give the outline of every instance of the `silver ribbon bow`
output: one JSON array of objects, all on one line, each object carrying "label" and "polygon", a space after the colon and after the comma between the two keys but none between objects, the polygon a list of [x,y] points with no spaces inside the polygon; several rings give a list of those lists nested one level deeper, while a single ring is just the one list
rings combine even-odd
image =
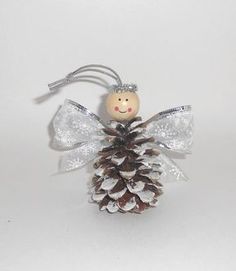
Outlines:
[{"label": "silver ribbon bow", "polygon": [[[52,144],[54,148],[61,150],[65,152],[60,161],[60,171],[70,171],[82,167],[90,161],[97,157],[98,152],[109,145],[105,138],[106,136],[102,129],[108,126],[96,115],[92,113],[86,108],[70,100],[66,100],[57,113],[53,121],[54,135]],[[185,154],[189,153],[192,144],[193,130],[193,118],[191,106],[181,106],[155,114],[152,118],[145,122],[146,127],[143,133],[143,137],[153,137],[155,140],[155,144],[151,144],[151,147],[159,150],[161,154],[155,157],[155,162],[161,165],[164,177],[168,180],[186,180],[187,178],[179,167],[164,153],[165,149],[175,152]]]}]

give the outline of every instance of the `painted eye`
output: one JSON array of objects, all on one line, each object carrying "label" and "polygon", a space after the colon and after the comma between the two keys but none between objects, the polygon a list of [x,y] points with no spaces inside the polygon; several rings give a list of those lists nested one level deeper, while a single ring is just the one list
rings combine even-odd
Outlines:
[{"label": "painted eye", "polygon": [[128,99],[125,100],[128,101]]},{"label": "painted eye", "polygon": [[121,101],[121,98],[117,99],[120,101]]}]

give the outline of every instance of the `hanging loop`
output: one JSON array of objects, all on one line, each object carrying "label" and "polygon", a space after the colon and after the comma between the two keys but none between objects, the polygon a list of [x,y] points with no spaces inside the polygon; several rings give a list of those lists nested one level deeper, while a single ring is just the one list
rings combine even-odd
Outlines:
[{"label": "hanging loop", "polygon": [[116,72],[112,69],[106,66],[98,64],[89,64],[91,65],[86,65],[81,67],[65,76],[65,78],[58,80],[52,83],[48,84],[50,91],[55,91],[59,88],[68,84],[72,82],[78,81],[80,78],[81,73],[87,72],[91,72],[100,73],[110,77],[111,78],[115,80],[117,85],[120,86],[122,86],[122,82],[120,77],[117,72]]}]

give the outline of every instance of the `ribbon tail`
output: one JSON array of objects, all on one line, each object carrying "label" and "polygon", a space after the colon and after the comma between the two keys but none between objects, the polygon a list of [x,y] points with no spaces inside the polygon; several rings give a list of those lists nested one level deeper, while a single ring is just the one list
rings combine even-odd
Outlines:
[{"label": "ribbon tail", "polygon": [[82,144],[77,148],[66,152],[61,158],[59,164],[59,172],[65,172],[74,170],[82,167],[88,163],[96,158],[97,154],[102,148],[106,146],[107,145],[103,142],[99,141],[96,141],[92,142],[86,142]]},{"label": "ribbon tail", "polygon": [[156,157],[157,161],[161,166],[162,173],[161,177],[164,182],[183,181],[187,181],[189,180],[187,176],[185,174],[174,161],[166,156],[165,154],[161,153]]}]

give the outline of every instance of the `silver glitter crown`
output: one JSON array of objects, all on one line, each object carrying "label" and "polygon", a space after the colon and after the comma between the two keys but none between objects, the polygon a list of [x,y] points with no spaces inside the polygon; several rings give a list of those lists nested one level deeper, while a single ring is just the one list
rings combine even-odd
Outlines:
[{"label": "silver glitter crown", "polygon": [[129,92],[127,91],[131,92],[135,92],[139,89],[137,89],[137,85],[135,84],[123,84],[119,85],[112,85],[110,89],[112,90],[110,91],[117,92]]}]

